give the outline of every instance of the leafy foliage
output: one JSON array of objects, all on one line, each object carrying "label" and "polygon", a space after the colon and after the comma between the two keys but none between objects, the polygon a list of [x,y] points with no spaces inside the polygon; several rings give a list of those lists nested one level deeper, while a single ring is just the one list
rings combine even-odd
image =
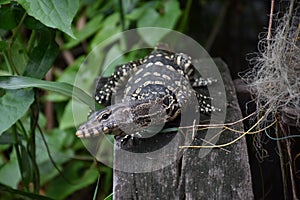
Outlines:
[{"label": "leafy foliage", "polygon": [[79,7],[79,0],[64,0],[66,1],[54,0],[49,1],[47,0],[18,0],[17,2],[21,4],[28,14],[32,16],[36,19],[43,23],[45,25],[49,27],[56,28],[66,33],[72,37],[74,37],[73,33],[71,29],[71,23]]},{"label": "leafy foliage", "polygon": [[[15,124],[17,120],[21,118],[29,108],[32,103],[33,103],[34,99],[34,95],[33,91],[29,89],[26,90],[6,90],[2,96],[0,100],[0,108],[2,113],[11,113],[8,115],[4,115],[4,114],[0,116],[1,121],[0,128],[0,132],[2,133],[14,124]],[[20,100],[22,100],[21,104]]]},{"label": "leafy foliage", "polygon": [[[125,30],[149,26],[169,28],[174,30],[182,12],[178,1],[174,0],[162,1],[125,1],[67,0],[63,1],[57,0],[0,0],[0,111],[0,194],[3,199],[19,198],[24,199],[72,199],[72,195],[78,191],[88,187],[96,188],[94,198],[105,199],[112,199],[111,189],[112,183],[112,170],[104,165],[97,166],[94,160],[86,150],[79,139],[75,137],[75,128],[72,110],[72,98],[79,100],[78,107],[85,105],[94,108],[94,100],[82,90],[91,91],[94,80],[90,80],[91,74],[99,74],[108,57],[113,57],[121,52],[124,45],[121,41],[106,44],[106,47],[114,45],[109,51],[98,52],[99,58],[85,62],[87,55],[97,46],[111,36]],[[165,35],[158,33],[148,38],[140,31],[141,38],[146,42],[158,41]],[[126,62],[137,57],[137,52],[130,52],[129,54],[121,57],[117,62]],[[43,108],[48,106],[50,100],[56,113],[51,114]],[[80,66],[84,63],[87,65],[85,70],[80,72],[80,76],[76,76],[80,70]],[[108,75],[113,71],[113,67],[103,74]],[[80,84],[80,88],[73,86],[75,81]],[[47,73],[54,76],[52,80],[48,78]],[[84,113],[81,121],[87,119]],[[91,66],[99,66],[96,71]],[[94,196],[90,192],[84,196]],[[50,121],[55,123],[49,127]]]}]

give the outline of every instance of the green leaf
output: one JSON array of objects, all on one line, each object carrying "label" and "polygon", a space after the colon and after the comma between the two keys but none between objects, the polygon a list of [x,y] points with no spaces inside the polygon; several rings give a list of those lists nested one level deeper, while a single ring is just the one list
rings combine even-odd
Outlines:
[{"label": "green leaf", "polygon": [[12,59],[14,64],[17,68],[18,72],[21,74],[23,73],[26,67],[26,63],[28,62],[28,56],[26,50],[24,49],[24,45],[19,37],[18,37],[14,43],[13,43],[11,51],[12,51]]},{"label": "green leaf", "polygon": [[[44,134],[45,139],[50,151],[51,156],[55,163],[61,169],[61,165],[66,162],[69,161],[74,154],[74,149],[72,148],[68,148],[63,144],[67,141],[71,140],[73,141],[75,137],[69,137],[71,136],[67,133],[61,130],[57,129],[53,129],[52,131],[46,134]],[[40,181],[42,185],[43,184],[50,180],[54,177],[59,173],[58,171],[53,165],[49,158],[46,147],[42,138],[39,134],[38,134],[36,138],[36,160],[39,166],[40,177]]]},{"label": "green leaf", "polygon": [[45,28],[40,31],[37,31],[38,35],[37,45],[32,51],[29,56],[29,62],[24,73],[24,76],[28,76],[38,78],[40,79],[43,78],[51,67],[53,63],[59,52],[59,48],[55,41],[55,32],[47,28]]},{"label": "green leaf", "polygon": [[[8,145],[6,145],[0,144],[0,151],[2,152],[10,148],[12,146],[7,144]],[[0,158],[0,165],[1,165],[6,162],[6,158]]]},{"label": "green leaf", "polygon": [[[12,134],[9,132],[5,132],[1,135],[0,136],[0,144],[14,144],[16,143],[14,139]],[[18,142],[21,142],[21,140],[23,137],[23,135],[18,134]]]},{"label": "green leaf", "polygon": [[134,20],[139,20],[142,16],[143,15],[144,15],[147,10],[152,8],[155,7],[156,7],[157,2],[155,1],[151,1],[149,2],[145,2],[143,5],[132,10],[132,12],[128,13],[125,17],[127,18],[125,19]]},{"label": "green leaf", "polygon": [[113,193],[111,193],[111,194],[107,196],[104,200],[113,200]]},{"label": "green leaf", "polygon": [[123,52],[120,47],[120,45],[113,45],[108,51],[105,58],[103,66],[107,68],[103,69],[104,70],[102,75],[105,77],[111,76],[115,70],[116,65],[122,64],[117,62],[120,60],[120,56],[122,56]]},{"label": "green leaf", "polygon": [[14,89],[29,88],[34,87],[52,91],[71,97],[73,97],[89,106],[91,108],[95,107],[94,106],[94,102],[93,98],[92,98],[82,90],[79,88],[66,83],[54,82],[41,80],[29,77],[19,76],[0,76],[0,88],[9,89]]},{"label": "green leaf", "polygon": [[34,17],[27,15],[24,21],[24,25],[29,29],[34,30],[38,30],[44,28],[46,28],[46,26],[36,19]]},{"label": "green leaf", "polygon": [[170,28],[170,29],[174,27],[181,13],[181,11],[179,7],[179,2],[174,0],[169,0],[163,5],[164,10],[159,13],[158,12],[155,8],[151,8],[149,7],[146,11],[141,17],[138,21],[138,27],[157,27]]},{"label": "green leaf", "polygon": [[7,192],[12,193],[10,194],[15,194],[25,197],[32,199],[41,200],[54,200],[50,198],[49,197],[43,196],[37,194],[26,192],[19,190],[13,189],[10,187],[6,185],[2,184],[0,184],[0,191]]},{"label": "green leaf", "polygon": [[110,15],[104,20],[102,27],[104,27],[98,32],[90,43],[91,49],[93,49],[99,45],[100,43],[109,38],[113,35],[120,33],[121,30],[119,13],[114,13]]},{"label": "green leaf", "polygon": [[70,36],[74,38],[76,38],[75,37],[72,31],[71,26],[72,21],[79,7],[79,0],[62,0],[64,1],[58,0],[17,0],[17,2],[21,4],[30,16],[32,16],[43,23],[44,24],[49,27],[56,28],[64,32]]},{"label": "green leaf", "polygon": [[71,84],[74,84],[76,78],[80,78],[78,77],[76,77],[79,69],[81,65],[85,60],[85,58],[84,56],[80,56],[70,65],[63,71],[63,73],[57,75],[57,77],[56,81],[59,82],[63,82]]},{"label": "green leaf", "polygon": [[10,30],[17,26],[18,23],[16,18],[15,16],[15,12],[13,8],[11,7],[1,7],[0,10],[0,29],[9,30]]},{"label": "green leaf", "polygon": [[4,131],[6,130],[14,124],[19,119],[23,116],[33,102],[34,100],[34,94],[32,90],[30,89],[25,89],[21,90],[6,90],[4,95],[0,98],[0,109],[2,114],[0,116],[0,134]]},{"label": "green leaf", "polygon": [[46,193],[47,195],[56,199],[66,199],[67,196],[73,193],[78,190],[83,188],[95,182],[98,176],[98,172],[96,168],[91,168],[87,170],[86,167],[83,162],[76,161],[71,163],[67,166],[63,172],[65,176],[68,180],[71,180],[71,183],[68,183],[64,178],[60,176],[55,179],[49,183]]},{"label": "green leaf", "polygon": [[21,155],[21,159],[18,162],[21,167],[21,172],[23,179],[22,178],[24,186],[25,185],[28,185],[32,180],[32,172],[31,168],[32,168],[31,160],[26,148],[21,144],[19,144],[20,148]]},{"label": "green leaf", "polygon": [[[0,172],[0,184],[2,183],[14,188],[16,188],[18,183],[19,182],[21,178],[18,162],[16,158],[15,151],[13,151],[10,155],[10,160],[2,166],[1,165]],[[1,192],[1,188],[0,190]]]},{"label": "green leaf", "polygon": [[[77,120],[78,122],[79,123],[86,122],[89,111],[86,106],[77,102],[73,102],[69,101],[66,107],[65,107],[63,115],[61,119],[60,118],[59,128],[62,130],[64,130],[68,128],[74,127],[74,119],[73,114],[74,109],[72,108],[76,108],[76,113],[81,113],[76,115],[78,115]],[[78,118],[79,116],[80,118],[79,120]]]},{"label": "green leaf", "polygon": [[74,47],[84,40],[91,36],[92,35],[100,29],[102,28],[102,25],[103,15],[99,15],[93,18],[86,24],[84,28],[74,33],[77,39],[73,39],[64,46],[65,49],[70,49]]},{"label": "green leaf", "polygon": [[0,41],[0,51],[2,51],[6,49],[7,47],[7,43],[4,41]]},{"label": "green leaf", "polygon": [[0,3],[1,5],[8,4],[12,1],[10,0],[0,0]]},{"label": "green leaf", "polygon": [[[85,57],[83,56],[81,56],[76,59],[73,64],[68,66],[63,72],[56,75],[57,79],[56,78],[56,82],[63,82],[68,83],[73,85],[77,76],[78,70],[80,66],[84,61]],[[69,98],[66,96],[61,95],[57,93],[50,92],[46,97],[47,100],[49,101],[56,102],[60,102],[68,100]],[[84,88],[83,89],[86,87],[82,87],[82,84],[80,84],[80,88]],[[78,77],[79,79],[79,76]]]},{"label": "green leaf", "polygon": [[[158,13],[156,9],[152,7],[149,7],[137,22],[137,26],[138,28],[145,27],[158,27],[172,29],[174,28],[177,21],[181,13],[179,6],[179,1],[169,0],[163,5],[164,7],[162,13]],[[138,31],[140,35],[144,40],[146,42],[151,45],[156,44],[169,32],[161,31],[156,31],[149,34],[146,29],[138,29]]]}]

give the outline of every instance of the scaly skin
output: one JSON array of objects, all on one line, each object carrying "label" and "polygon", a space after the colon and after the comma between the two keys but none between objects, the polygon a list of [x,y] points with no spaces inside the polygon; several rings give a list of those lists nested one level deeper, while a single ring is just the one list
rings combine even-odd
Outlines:
[{"label": "scaly skin", "polygon": [[[163,111],[168,110],[163,103],[158,101],[139,101],[127,103],[121,103],[110,106],[95,112],[89,117],[89,121],[80,126],[76,134],[79,138],[86,137],[96,136],[100,134],[109,134],[121,136],[125,136],[127,132],[129,134],[135,133],[138,137],[138,134],[142,134],[142,131],[147,127],[154,125],[162,124],[171,120],[169,114]],[[179,114],[177,112],[176,116]]]},{"label": "scaly skin", "polygon": [[100,82],[96,88],[95,99],[98,103],[109,105],[112,99],[113,94],[121,93],[120,97],[118,102],[101,110],[95,112],[89,117],[88,121],[79,127],[76,133],[78,137],[82,138],[94,136],[101,134],[109,134],[122,136],[134,134],[138,136],[142,134],[144,129],[170,122],[181,114],[183,105],[189,105],[193,95],[199,97],[199,107],[194,109],[206,113],[217,109],[204,101],[207,97],[195,91],[193,87],[205,86],[211,83],[211,79],[194,78],[194,69],[191,63],[191,58],[185,54],[179,53],[173,53],[163,50],[155,49],[150,55],[143,59],[119,66],[111,77],[106,80],[106,83]]}]

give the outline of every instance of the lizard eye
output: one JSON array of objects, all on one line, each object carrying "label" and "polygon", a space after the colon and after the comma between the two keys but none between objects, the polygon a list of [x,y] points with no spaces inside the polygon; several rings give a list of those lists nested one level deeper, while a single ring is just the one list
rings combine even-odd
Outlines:
[{"label": "lizard eye", "polygon": [[102,117],[100,118],[105,120],[109,118],[110,114],[111,113],[105,113],[101,116]]}]

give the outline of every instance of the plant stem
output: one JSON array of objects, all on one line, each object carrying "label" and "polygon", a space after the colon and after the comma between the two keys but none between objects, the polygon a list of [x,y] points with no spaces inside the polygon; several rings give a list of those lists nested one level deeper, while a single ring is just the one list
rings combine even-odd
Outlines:
[{"label": "plant stem", "polygon": [[178,28],[178,31],[183,32],[185,32],[187,27],[189,15],[190,15],[190,11],[192,3],[192,0],[188,0],[186,6],[185,10],[183,14],[182,19]]},{"label": "plant stem", "polygon": [[[285,173],[284,162],[284,157],[280,142],[280,140],[276,140],[277,144],[278,151],[280,162],[281,173],[283,186],[284,199],[287,200],[289,199],[287,189],[287,181]],[[276,128],[275,133],[277,138],[281,137],[279,135],[278,123],[276,123]]]},{"label": "plant stem", "polygon": [[11,71],[15,72],[17,75],[21,75],[20,74],[17,69],[17,68],[14,63],[12,53],[12,46],[14,43],[16,39],[18,34],[19,34],[21,26],[23,23],[27,15],[25,12],[21,19],[18,25],[14,30],[11,39],[10,37],[10,41],[7,49],[8,62],[9,60],[10,65],[7,66],[11,67]]},{"label": "plant stem", "polygon": [[[23,167],[21,154],[19,148],[19,144],[17,131],[16,124],[12,126],[12,133],[14,141],[14,147],[15,149],[18,162],[19,169],[21,177],[22,183],[26,183],[25,182],[24,180],[25,180],[23,171]],[[29,191],[28,185],[26,185],[24,184],[25,191]]]},{"label": "plant stem", "polygon": [[37,193],[39,192],[40,186],[40,178],[38,165],[36,159],[36,133],[35,135],[36,128],[38,124],[39,111],[38,100],[38,96],[35,91],[35,100],[31,107],[31,121],[30,134],[29,139],[27,145],[27,149],[32,165],[32,170],[34,186],[34,192]]},{"label": "plant stem", "polygon": [[34,45],[36,40],[35,41],[36,37],[36,32],[37,31],[33,30],[29,39],[27,46],[27,50],[28,52],[32,49]]},{"label": "plant stem", "polygon": [[272,0],[271,3],[270,14],[269,19],[268,32],[267,37],[268,43],[268,47],[270,46],[269,42],[271,37],[272,20],[273,18],[274,4],[274,0]]},{"label": "plant stem", "polygon": [[125,31],[125,20],[123,6],[123,1],[122,0],[118,0],[119,6],[120,19],[122,30]]},{"label": "plant stem", "polygon": [[[291,143],[289,139],[284,140],[285,142],[285,144],[287,151],[289,162],[289,168],[291,184],[291,187],[293,198],[295,200],[299,199],[297,197],[297,193],[296,186],[294,178],[294,172],[292,166],[292,155],[291,150],[290,146],[291,148]],[[284,129],[281,125],[281,130],[284,131]]]},{"label": "plant stem", "polygon": [[28,140],[28,136],[25,128],[21,120],[18,120],[18,123],[26,140],[27,142]]}]

